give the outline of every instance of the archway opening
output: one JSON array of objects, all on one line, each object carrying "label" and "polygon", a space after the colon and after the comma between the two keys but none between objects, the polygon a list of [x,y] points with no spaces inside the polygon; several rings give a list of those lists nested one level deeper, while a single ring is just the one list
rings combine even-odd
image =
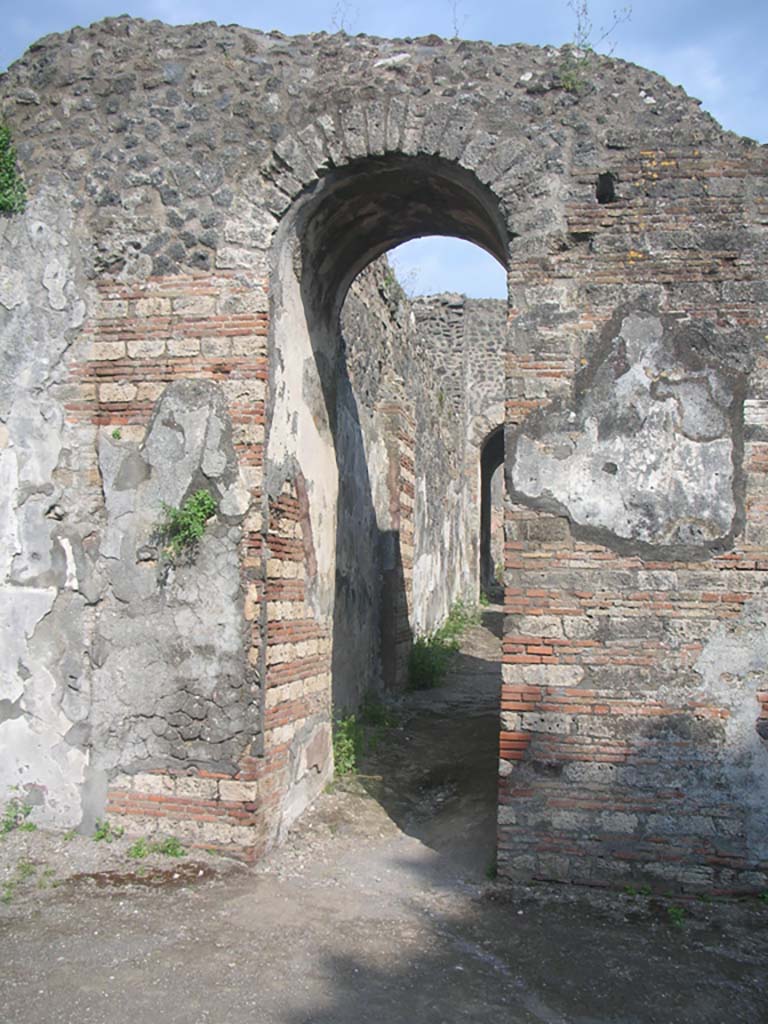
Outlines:
[{"label": "archway opening", "polygon": [[495,257],[473,243],[447,236],[426,236],[403,243],[388,252],[387,258],[400,284],[410,298],[423,297],[441,294],[458,294],[471,299],[495,300],[506,303],[508,287],[506,270]]},{"label": "archway opening", "polygon": [[448,236],[476,243],[506,267],[510,236],[494,195],[473,175],[456,164],[435,157],[421,156],[408,157],[392,155],[356,162],[326,175],[297,211],[303,263],[302,288],[306,304],[337,321],[347,290],[357,274],[377,257],[406,241],[426,236]]},{"label": "archway opening", "polygon": [[[272,423],[267,446],[267,472],[273,490],[291,474],[301,478],[313,556],[306,602],[329,630],[333,706],[337,712],[358,709],[371,694],[401,692],[408,686],[408,663],[413,637],[432,634],[459,598],[469,605],[479,599],[478,450],[469,428],[478,413],[467,404],[478,365],[487,368],[488,358],[473,358],[469,336],[463,338],[463,296],[443,296],[427,316],[425,304],[407,299],[382,254],[398,244],[425,235],[455,236],[479,245],[505,266],[509,237],[495,197],[473,176],[455,164],[428,157],[391,156],[366,160],[330,172],[297,201],[281,225],[276,248],[272,289]],[[494,302],[496,333],[483,344],[498,357],[499,369],[494,405],[503,402],[503,354],[505,350],[506,302]],[[487,780],[494,800],[498,698],[496,685],[486,738]],[[431,329],[437,321],[445,330],[441,347]]]}]

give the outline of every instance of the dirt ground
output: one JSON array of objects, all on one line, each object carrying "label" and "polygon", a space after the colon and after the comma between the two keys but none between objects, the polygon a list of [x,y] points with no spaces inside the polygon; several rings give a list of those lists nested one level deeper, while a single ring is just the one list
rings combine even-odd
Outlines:
[{"label": "dirt ground", "polygon": [[762,901],[669,903],[659,899],[562,887],[508,887],[492,881],[500,613],[493,608],[468,636],[446,686],[401,700],[396,725],[387,728],[363,764],[361,775],[323,795],[280,850],[255,869],[201,854],[176,859],[156,853],[137,862],[125,855],[131,840],[102,841],[42,832],[11,832],[0,841],[0,1023],[9,1024],[133,1024],[144,1020],[175,1024],[446,1024],[464,1021],[501,1024],[760,1024],[768,1023],[768,904]]}]

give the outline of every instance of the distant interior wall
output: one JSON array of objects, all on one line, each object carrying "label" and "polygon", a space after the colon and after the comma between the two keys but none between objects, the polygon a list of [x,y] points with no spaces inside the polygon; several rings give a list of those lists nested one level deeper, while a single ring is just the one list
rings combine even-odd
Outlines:
[{"label": "distant interior wall", "polygon": [[[404,686],[403,665],[396,679],[387,671],[389,648],[396,644],[396,636],[377,627],[381,618],[392,623],[397,613],[387,606],[394,593],[381,585],[381,577],[405,564],[412,575],[407,588],[407,622],[400,617],[396,630],[408,630],[411,636],[431,632],[443,621],[456,599],[478,600],[479,497],[475,480],[480,453],[470,434],[470,423],[500,402],[503,390],[505,304],[497,300],[467,300],[460,296],[407,298],[384,259],[369,266],[357,279],[347,297],[342,316],[344,349],[338,398],[337,447],[350,453],[339,460],[340,494],[337,557],[337,620],[355,641],[334,667],[334,687],[344,705],[352,704],[368,688]],[[391,487],[403,470],[397,451],[402,439],[393,436],[393,411],[398,409],[396,427],[410,431],[413,455],[404,509]],[[374,499],[368,522],[362,521],[359,483],[363,475]],[[399,524],[412,527],[413,541],[404,540],[392,523],[391,512],[397,506]],[[343,678],[356,682],[345,693]],[[357,448],[351,441],[352,435],[360,436]],[[365,468],[355,461],[364,455]]]}]

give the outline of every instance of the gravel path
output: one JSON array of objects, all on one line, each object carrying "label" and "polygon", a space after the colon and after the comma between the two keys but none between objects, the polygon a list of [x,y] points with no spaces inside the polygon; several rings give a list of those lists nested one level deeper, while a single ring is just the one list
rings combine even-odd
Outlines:
[{"label": "gravel path", "polygon": [[500,611],[489,609],[483,626],[469,632],[446,687],[404,698],[397,705],[398,721],[364,761],[361,775],[324,794],[281,849],[253,870],[213,857],[171,858],[156,854],[137,863],[126,856],[129,841],[101,842],[52,834],[11,832],[0,843],[0,884],[12,882],[9,899],[0,903],[0,1022],[6,1024],[134,1024],[140,1020],[177,1024],[445,1024],[462,1021],[501,1024],[758,1024],[768,1021],[768,905],[760,901],[708,904],[693,900],[674,915],[663,900],[558,887],[505,887],[488,879],[493,854]]}]

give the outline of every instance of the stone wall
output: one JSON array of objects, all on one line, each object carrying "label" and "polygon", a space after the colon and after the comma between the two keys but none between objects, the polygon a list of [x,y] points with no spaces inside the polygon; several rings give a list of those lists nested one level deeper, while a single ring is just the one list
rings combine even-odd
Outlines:
[{"label": "stone wall", "polygon": [[[37,804],[37,820],[84,827],[108,805],[141,825],[167,819],[193,841],[233,846],[252,855],[277,838],[329,777],[331,681],[340,648],[335,595],[351,579],[346,609],[359,604],[339,529],[365,504],[355,530],[381,529],[386,552],[381,611],[395,647],[380,650],[384,678],[396,682],[412,628],[429,628],[445,607],[432,593],[443,551],[471,575],[471,526],[459,524],[472,487],[461,444],[478,446],[501,421],[495,405],[471,412],[466,402],[483,385],[488,353],[464,333],[469,364],[458,358],[459,306],[442,298],[408,371],[384,377],[395,389],[367,424],[365,373],[341,375],[339,317],[349,285],[365,266],[397,243],[425,234],[452,234],[481,245],[506,265],[506,600],[499,865],[504,876],[728,890],[764,888],[768,854],[765,666],[768,408],[766,249],[768,178],[765,148],[727,134],[681,90],[643,69],[594,54],[581,90],[570,90],[563,51],[456,41],[284,36],[213,24],[179,28],[121,17],[43,40],[0,78],[0,112],[12,131],[32,201],[26,214],[3,220],[0,289],[4,690],[0,697],[1,777]],[[163,501],[179,500],[204,485],[220,504],[194,562],[166,573],[151,536]],[[445,337],[437,386],[427,376],[429,337]],[[439,509],[421,487],[445,470],[452,479]]]},{"label": "stone wall", "polygon": [[[479,487],[480,445],[472,439],[493,416],[503,419],[506,303],[494,300],[468,300],[458,295],[407,298],[385,260],[370,265],[355,281],[343,307],[342,326],[350,387],[340,386],[336,447],[340,473],[340,495],[337,558],[336,622],[347,639],[348,678],[358,681],[342,702],[347,707],[367,689],[385,683],[398,689],[406,683],[407,648],[412,636],[431,632],[443,622],[455,600],[477,601],[479,589]],[[399,476],[391,469],[393,460],[399,464],[403,427],[413,463],[405,468],[413,492],[402,496],[392,482]],[[403,567],[403,582],[386,598],[400,609],[382,608],[381,576]],[[381,676],[382,647],[401,646],[397,679]],[[381,616],[398,619],[394,637],[379,630]],[[334,693],[344,693],[339,673],[334,671]],[[399,534],[404,528],[411,531],[411,541]]]}]

